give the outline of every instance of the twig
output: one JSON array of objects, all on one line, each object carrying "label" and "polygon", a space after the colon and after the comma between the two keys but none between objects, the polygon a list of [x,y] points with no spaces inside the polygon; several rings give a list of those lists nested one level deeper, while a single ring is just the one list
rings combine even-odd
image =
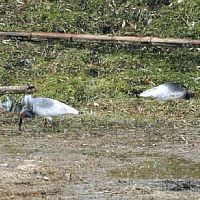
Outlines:
[{"label": "twig", "polygon": [[40,39],[47,39],[45,40],[52,39],[60,39],[67,40],[72,42],[77,41],[82,41],[86,42],[90,41],[95,42],[104,42],[102,41],[109,42],[120,42],[139,43],[143,44],[160,45],[181,45],[196,46],[200,46],[200,40],[185,39],[177,38],[162,38],[147,36],[142,37],[132,36],[123,36],[103,35],[82,34],[61,33],[47,32],[0,32],[0,37],[4,37],[13,38],[24,39],[28,40],[33,41]]}]

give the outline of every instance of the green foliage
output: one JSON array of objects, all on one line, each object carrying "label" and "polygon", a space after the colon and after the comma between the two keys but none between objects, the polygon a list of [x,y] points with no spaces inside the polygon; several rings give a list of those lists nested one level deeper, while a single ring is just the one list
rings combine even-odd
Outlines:
[{"label": "green foliage", "polygon": [[198,38],[200,35],[199,28],[200,24],[199,19],[199,2],[194,0],[178,3],[175,1],[169,5],[167,0],[158,0],[154,1],[150,0],[108,1],[110,0],[91,0],[87,1],[83,0],[75,1],[39,1],[20,1],[22,2],[10,0],[2,0],[0,4],[2,9],[1,16],[1,21],[0,30],[7,30],[46,31],[61,32],[88,33],[130,35],[150,35],[166,37],[166,36],[177,37],[187,37]]},{"label": "green foliage", "polygon": [[[99,44],[75,43],[60,41],[50,41],[36,42],[32,43],[23,41],[5,41],[0,46],[0,85],[13,85],[30,83],[35,84],[38,89],[37,95],[53,97],[69,103],[76,104],[99,99],[107,99],[112,98],[119,99],[123,97],[132,97],[136,91],[145,89],[158,84],[168,81],[174,81],[182,83],[199,93],[198,82],[194,82],[199,76],[199,67],[200,60],[199,53],[199,49],[195,48],[181,47],[154,47],[120,44]],[[100,34],[131,35],[147,35],[163,37],[181,37],[200,38],[200,30],[198,4],[195,0],[178,3],[175,1],[169,5],[163,0],[152,1],[148,0],[112,1],[105,0],[75,1],[23,1],[10,1],[3,0],[0,4],[1,8],[0,17],[1,21],[0,26],[0,31],[45,31]]]}]

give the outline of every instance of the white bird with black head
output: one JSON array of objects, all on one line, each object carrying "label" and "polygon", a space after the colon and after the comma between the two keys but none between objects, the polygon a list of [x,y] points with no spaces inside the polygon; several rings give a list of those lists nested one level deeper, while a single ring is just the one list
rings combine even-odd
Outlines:
[{"label": "white bird with black head", "polygon": [[24,100],[25,108],[20,112],[19,129],[20,130],[21,130],[22,122],[23,118],[33,118],[36,116],[44,117],[45,118],[51,121],[52,121],[52,117],[60,115],[71,114],[75,114],[75,115],[79,114],[79,111],[70,106],[67,105],[57,100],[49,98],[45,98],[41,97],[35,98],[34,99],[32,95],[25,95]]},{"label": "white bird with black head", "polygon": [[140,96],[143,97],[150,97],[155,98],[161,100],[167,100],[184,99],[190,99],[195,96],[195,93],[186,89],[185,87],[177,83],[170,82],[166,82],[166,83],[160,85],[152,88],[141,93]]}]

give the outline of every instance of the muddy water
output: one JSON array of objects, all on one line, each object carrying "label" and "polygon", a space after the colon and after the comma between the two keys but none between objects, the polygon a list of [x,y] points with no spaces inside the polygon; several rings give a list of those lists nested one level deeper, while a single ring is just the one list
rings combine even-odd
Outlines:
[{"label": "muddy water", "polygon": [[196,178],[196,179],[200,178],[200,164],[199,162],[195,162],[191,160],[187,160],[179,157],[175,155],[167,156],[165,156],[157,154],[149,154],[145,153],[141,154],[136,154],[134,159],[143,158],[139,163],[135,163],[129,164],[126,166],[114,169],[110,172],[112,176],[117,177],[124,178],[145,179],[167,179],[165,178],[178,179],[185,178],[187,179],[192,178]]}]

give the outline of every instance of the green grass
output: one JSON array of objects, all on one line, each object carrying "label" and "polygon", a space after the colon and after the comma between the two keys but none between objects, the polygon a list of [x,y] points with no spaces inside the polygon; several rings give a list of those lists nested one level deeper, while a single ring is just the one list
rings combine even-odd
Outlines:
[{"label": "green grass", "polygon": [[[114,102],[119,100],[125,102],[125,99],[135,98],[134,90],[143,90],[167,81],[174,81],[182,83],[193,90],[197,93],[200,91],[199,84],[193,80],[199,77],[199,69],[197,68],[200,62],[199,51],[197,48],[179,47],[156,47],[121,44],[103,44],[74,43],[63,41],[42,41],[36,42],[16,41],[6,41],[0,45],[0,85],[17,85],[31,83],[37,86],[37,96],[46,96],[54,98],[79,106],[90,102],[104,100],[108,105],[110,99],[114,99]],[[104,0],[88,1],[32,1],[29,3],[23,0],[21,4],[10,0],[8,1],[1,1],[0,26],[0,31],[44,31],[101,34],[128,35],[148,35],[162,37],[186,37],[198,39],[200,35],[199,28],[199,15],[197,1],[193,1],[178,3],[175,2],[169,6],[165,5],[160,1],[140,0],[110,2]],[[194,26],[190,25],[194,20]],[[125,22],[125,26],[121,25]]]},{"label": "green grass", "polygon": [[189,1],[184,1],[178,4],[175,0],[171,5],[164,5],[162,1],[142,0],[116,1],[112,2],[103,0],[83,1],[44,1],[40,0],[24,1],[21,4],[16,1],[10,0],[2,0],[0,4],[2,8],[1,15],[2,27],[0,27],[1,30],[6,30],[47,31],[62,32],[87,33],[110,34],[146,35],[178,37],[184,37],[199,38],[199,28],[200,24],[199,19],[198,1],[193,0]]}]

